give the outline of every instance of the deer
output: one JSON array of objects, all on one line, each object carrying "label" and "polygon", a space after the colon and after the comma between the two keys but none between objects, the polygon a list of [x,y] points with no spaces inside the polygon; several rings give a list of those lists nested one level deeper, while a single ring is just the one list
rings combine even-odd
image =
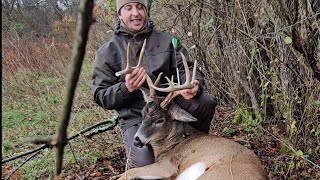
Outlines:
[{"label": "deer", "polygon": [[[225,138],[207,134],[197,130],[188,123],[197,121],[197,119],[174,103],[172,100],[179,95],[183,89],[192,88],[195,78],[197,61],[195,61],[191,79],[185,56],[181,52],[181,55],[186,74],[186,80],[184,84],[180,85],[175,85],[173,81],[166,77],[169,85],[165,88],[158,87],[162,73],[160,73],[154,83],[148,75],[147,82],[149,89],[145,88],[140,88],[143,94],[146,104],[142,111],[142,123],[134,137],[134,145],[138,147],[142,147],[148,144],[153,148],[155,159],[155,163],[143,167],[133,168],[116,177],[120,180],[129,179],[165,179],[188,180],[196,179],[203,180],[215,179],[220,180],[236,179],[241,180],[262,180],[267,179],[260,161],[253,151],[238,143],[232,140]],[[133,70],[142,66],[143,56],[146,45],[146,39],[141,50],[137,67],[132,67],[130,53],[130,42],[127,47],[127,65],[125,69],[116,73],[118,77],[129,73]],[[157,96],[156,91],[169,93],[166,97],[161,97]]]}]

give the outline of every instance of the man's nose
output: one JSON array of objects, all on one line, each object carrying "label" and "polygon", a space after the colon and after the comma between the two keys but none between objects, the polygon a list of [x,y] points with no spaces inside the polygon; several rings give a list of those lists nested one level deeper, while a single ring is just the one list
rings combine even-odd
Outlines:
[{"label": "man's nose", "polygon": [[139,15],[139,12],[137,8],[135,6],[132,10],[132,15],[137,16]]}]

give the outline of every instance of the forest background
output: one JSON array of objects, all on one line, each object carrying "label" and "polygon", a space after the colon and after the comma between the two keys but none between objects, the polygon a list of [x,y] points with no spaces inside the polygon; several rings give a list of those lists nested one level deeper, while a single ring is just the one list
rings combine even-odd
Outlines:
[{"label": "forest background", "polygon": [[[219,100],[211,130],[211,134],[230,138],[253,150],[259,156],[270,179],[316,179],[320,177],[320,124],[319,120],[320,112],[320,0],[300,0],[253,0],[213,1],[205,0],[177,1],[169,0],[161,1],[148,1],[152,2],[151,16],[156,28],[171,33],[175,29],[175,34],[188,50],[193,59],[197,59],[206,78],[206,90]],[[37,147],[25,141],[28,137],[54,134],[58,123],[57,117],[61,108],[61,103],[69,68],[75,33],[79,0],[2,0],[2,160]],[[99,178],[103,179],[124,171],[126,163],[119,126],[112,130],[89,138],[82,136],[70,142],[66,149],[63,172],[60,178]],[[95,21],[90,30],[85,60],[76,92],[68,134],[72,135],[91,125],[117,115],[112,111],[105,111],[92,102],[91,77],[95,50],[111,37],[115,24],[115,1],[109,0],[95,1],[94,15]],[[54,166],[54,152],[50,149],[45,149],[11,175],[16,178],[53,178]],[[6,177],[28,157],[24,157],[2,165],[2,178]]]}]

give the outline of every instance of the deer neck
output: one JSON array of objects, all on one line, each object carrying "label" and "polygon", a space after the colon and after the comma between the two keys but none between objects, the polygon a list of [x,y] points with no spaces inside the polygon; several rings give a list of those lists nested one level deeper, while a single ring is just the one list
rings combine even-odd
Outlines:
[{"label": "deer neck", "polygon": [[198,131],[194,128],[188,123],[183,122],[174,120],[170,120],[166,121],[162,128],[157,133],[153,139],[150,143],[154,151],[154,153],[156,161],[160,159],[165,156],[168,152],[173,150],[177,145],[185,141],[187,141],[196,135]]}]

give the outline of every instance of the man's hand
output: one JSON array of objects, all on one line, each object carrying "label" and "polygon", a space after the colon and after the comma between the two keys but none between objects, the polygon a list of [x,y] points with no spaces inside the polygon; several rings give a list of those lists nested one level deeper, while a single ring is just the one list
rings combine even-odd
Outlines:
[{"label": "man's hand", "polygon": [[194,87],[191,89],[187,89],[181,90],[181,95],[185,98],[183,99],[189,100],[187,99],[191,99],[197,94],[199,87],[199,82],[200,81],[196,80],[194,82]]},{"label": "man's hand", "polygon": [[147,75],[143,67],[135,69],[129,74],[126,74],[125,79],[125,85],[130,93],[140,88],[145,81],[147,77]]}]

